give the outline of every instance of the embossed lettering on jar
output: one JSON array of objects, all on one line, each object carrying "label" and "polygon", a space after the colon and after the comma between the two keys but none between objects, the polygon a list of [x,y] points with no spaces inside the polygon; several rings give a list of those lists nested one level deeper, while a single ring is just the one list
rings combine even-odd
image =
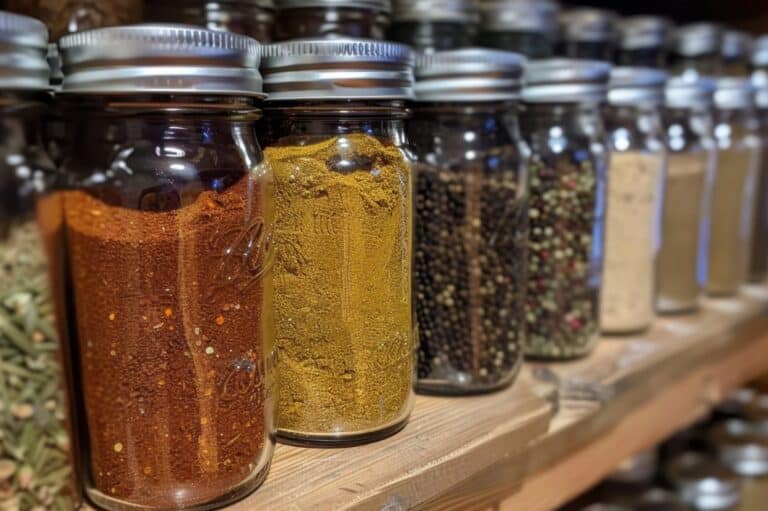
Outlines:
[{"label": "embossed lettering on jar", "polygon": [[[231,502],[258,487],[268,470],[274,443],[271,242],[273,224],[272,183],[252,127],[259,114],[254,100],[260,97],[259,43],[246,37],[177,26],[139,25],[77,33],[62,40],[67,110],[76,136],[63,169],[65,181],[57,194],[63,203],[66,240],[69,318],[75,349],[70,361],[77,376],[73,395],[79,410],[80,476],[87,498],[104,510],[206,508]],[[174,89],[157,88],[158,83],[174,82]],[[121,61],[128,52],[135,58]]]}]

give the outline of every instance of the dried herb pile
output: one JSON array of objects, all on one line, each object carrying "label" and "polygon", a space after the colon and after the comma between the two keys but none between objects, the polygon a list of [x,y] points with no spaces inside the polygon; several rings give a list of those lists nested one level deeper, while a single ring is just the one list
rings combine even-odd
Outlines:
[{"label": "dried herb pile", "polygon": [[68,438],[63,428],[64,406],[59,386],[57,352],[58,346],[54,327],[53,306],[48,293],[44,259],[36,227],[32,221],[9,226],[0,224],[0,509],[5,511],[24,510],[72,510],[72,503],[62,490],[67,486],[69,474],[68,455]]}]

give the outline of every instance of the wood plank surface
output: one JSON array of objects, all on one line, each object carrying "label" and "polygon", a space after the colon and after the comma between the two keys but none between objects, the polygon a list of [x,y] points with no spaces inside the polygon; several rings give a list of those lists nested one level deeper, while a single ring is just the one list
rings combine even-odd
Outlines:
[{"label": "wood plank surface", "polygon": [[598,482],[628,456],[653,445],[702,416],[730,390],[768,371],[768,287],[750,286],[736,299],[708,300],[699,314],[660,318],[651,330],[639,336],[604,338],[590,357],[565,363],[527,364],[515,387],[493,395],[461,398],[417,397],[412,419],[402,432],[379,443],[345,449],[305,449],[278,445],[270,476],[261,489],[229,509],[238,510],[332,510],[369,509],[395,511],[407,509],[533,511],[552,510]]}]

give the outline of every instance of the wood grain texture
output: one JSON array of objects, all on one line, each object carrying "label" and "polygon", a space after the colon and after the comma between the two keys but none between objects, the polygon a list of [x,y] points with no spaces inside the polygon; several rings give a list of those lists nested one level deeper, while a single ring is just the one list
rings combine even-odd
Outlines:
[{"label": "wood grain texture", "polygon": [[500,463],[425,505],[425,509],[472,509],[501,500],[501,511],[545,511],[556,508],[592,486],[609,474],[626,458],[653,445],[700,418],[729,391],[768,371],[768,288],[750,286],[735,300],[708,300],[700,313],[688,316],[660,318],[651,330],[640,336],[604,338],[591,357],[563,364],[542,364],[527,367],[535,374],[557,380],[559,391],[559,412],[552,420],[550,431],[513,459]]},{"label": "wood grain texture", "polygon": [[465,398],[417,397],[412,418],[404,430],[395,436],[373,444],[341,449],[307,449],[278,445],[268,479],[257,492],[227,509],[240,511],[249,510],[318,510],[383,509],[393,511],[409,509],[449,489],[497,462],[513,455],[527,447],[531,440],[547,432],[552,406],[523,384],[495,394]]},{"label": "wood grain texture", "polygon": [[[263,487],[230,510],[335,510],[366,509],[397,511],[408,509],[530,511],[548,511],[594,485],[629,456],[656,443],[699,418],[732,389],[768,371],[768,287],[752,286],[735,299],[707,301],[702,312],[688,316],[660,318],[651,330],[642,335],[603,339],[590,357],[568,363],[527,364],[515,387],[493,395],[463,398],[417,397],[413,417],[404,431],[379,443],[346,449],[303,449],[278,445],[271,473]],[[552,407],[559,411],[550,421]]]}]

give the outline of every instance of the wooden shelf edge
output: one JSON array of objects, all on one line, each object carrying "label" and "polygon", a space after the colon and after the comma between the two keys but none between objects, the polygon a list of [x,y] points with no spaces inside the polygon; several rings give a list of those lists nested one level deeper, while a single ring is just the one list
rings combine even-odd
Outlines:
[{"label": "wooden shelf edge", "polygon": [[[768,323],[766,294],[762,288],[753,288],[739,299],[709,302],[706,310],[698,316],[662,319],[658,328],[645,336],[605,340],[591,358],[573,363],[544,365],[561,378],[561,394],[569,378],[574,378],[580,385],[595,386],[597,399],[561,395],[559,413],[554,417],[548,434],[536,440],[517,456],[496,465],[419,508],[445,510],[474,509],[492,505],[500,511],[549,511],[587,490],[613,471],[624,459],[654,445],[702,417],[729,392],[768,371]],[[691,336],[683,327],[687,324],[700,326]],[[658,333],[668,330],[682,333],[673,337]],[[647,342],[659,349],[637,349]]]}]

